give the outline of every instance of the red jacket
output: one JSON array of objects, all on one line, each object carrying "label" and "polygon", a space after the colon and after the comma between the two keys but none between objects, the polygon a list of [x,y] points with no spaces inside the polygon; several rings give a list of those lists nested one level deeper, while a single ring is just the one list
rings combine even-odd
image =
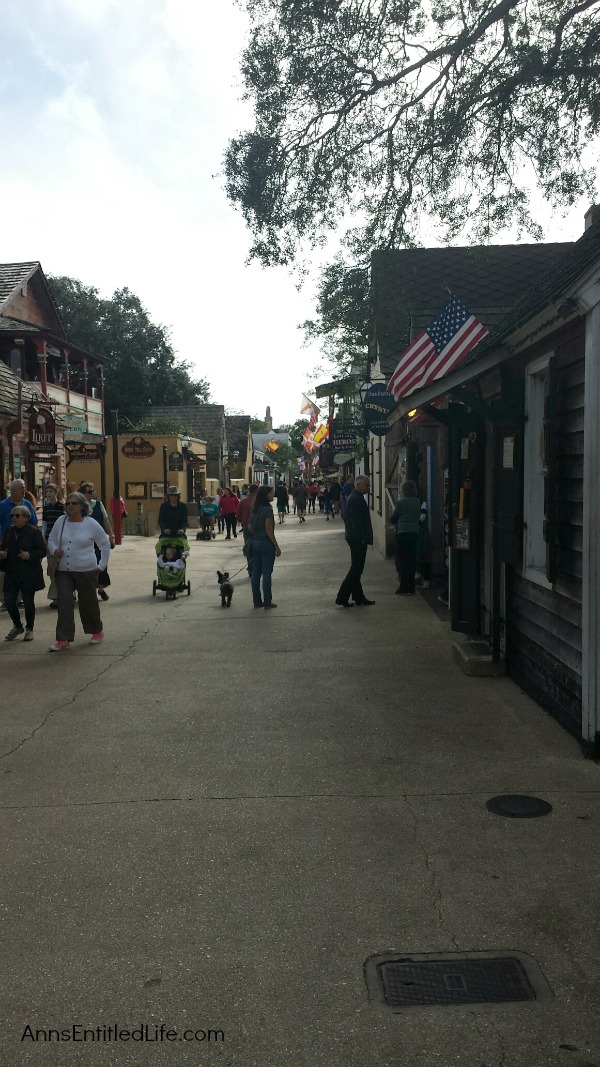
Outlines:
[{"label": "red jacket", "polygon": [[239,499],[233,495],[231,496],[221,496],[219,504],[219,511],[222,515],[233,514],[235,515],[239,504]]}]

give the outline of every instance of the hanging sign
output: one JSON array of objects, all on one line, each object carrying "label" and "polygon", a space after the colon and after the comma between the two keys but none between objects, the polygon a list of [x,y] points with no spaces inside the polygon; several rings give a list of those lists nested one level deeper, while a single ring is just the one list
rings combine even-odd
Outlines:
[{"label": "hanging sign", "polygon": [[365,423],[368,430],[376,436],[385,436],[391,429],[387,415],[396,407],[396,402],[391,394],[387,392],[384,382],[378,382],[370,387],[363,401],[363,408]]},{"label": "hanging sign", "polygon": [[183,471],[184,467],[184,463],[183,454],[177,451],[176,451],[169,454],[168,459],[168,469],[170,472],[177,471]]},{"label": "hanging sign", "polygon": [[50,455],[54,455],[56,450],[55,433],[55,418],[50,410],[42,407],[30,416],[28,426],[28,446],[30,453]]},{"label": "hanging sign", "polygon": [[121,447],[122,454],[128,458],[146,459],[154,455],[156,450],[154,444],[139,436],[132,439]]},{"label": "hanging sign", "polygon": [[330,444],[333,452],[349,452],[353,454],[356,448],[356,433],[351,431],[345,432],[338,431],[332,434],[330,438]]},{"label": "hanging sign", "polygon": [[67,451],[69,456],[67,466],[72,462],[76,461],[78,462],[82,461],[93,462],[97,461],[99,457],[98,445],[81,443],[72,445],[67,447]]}]

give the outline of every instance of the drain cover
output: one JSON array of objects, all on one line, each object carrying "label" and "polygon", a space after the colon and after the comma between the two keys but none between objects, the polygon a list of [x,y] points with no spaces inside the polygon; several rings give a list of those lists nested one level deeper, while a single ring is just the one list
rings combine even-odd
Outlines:
[{"label": "drain cover", "polygon": [[501,954],[479,953],[475,954],[445,954],[436,957],[424,956],[399,957],[379,956],[367,961],[365,972],[371,998],[393,1010],[406,1010],[439,1006],[455,1006],[468,1005],[483,1008],[499,1004],[516,1004],[544,999],[552,995],[538,966],[534,961],[520,953]]},{"label": "drain cover", "polygon": [[511,818],[534,818],[549,814],[552,810],[552,806],[547,802],[536,797],[524,795],[503,795],[492,798],[486,802],[486,806],[492,813]]}]

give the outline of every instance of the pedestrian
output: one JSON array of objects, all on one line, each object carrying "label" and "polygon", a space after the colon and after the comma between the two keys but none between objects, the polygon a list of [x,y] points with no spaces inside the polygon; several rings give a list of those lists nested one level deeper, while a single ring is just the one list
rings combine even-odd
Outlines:
[{"label": "pedestrian", "polygon": [[158,517],[158,523],[161,536],[184,536],[188,525],[188,518],[187,505],[181,501],[181,495],[177,486],[170,486],[167,490],[167,500],[161,504]]},{"label": "pedestrian", "polygon": [[[0,503],[0,541],[12,525],[12,510],[19,505],[26,506],[30,514],[29,525],[37,526],[38,521],[35,508],[26,494],[25,482],[21,479],[14,479],[8,485],[9,496]],[[0,570],[0,600],[3,595],[4,573]],[[7,611],[6,605],[3,601],[0,605],[0,611]],[[20,602],[19,606],[23,606]]]},{"label": "pedestrian", "polygon": [[341,495],[340,500],[342,517],[345,522],[347,505],[349,498],[354,489],[354,474],[348,474],[341,488]]},{"label": "pedestrian", "polygon": [[274,517],[271,505],[274,496],[272,487],[263,485],[257,490],[253,509],[250,516],[249,531],[252,541],[253,564],[251,582],[254,608],[270,609],[278,607],[272,600],[272,574],[275,558],[280,556],[281,552],[274,533]]},{"label": "pedestrian", "polygon": [[324,506],[325,488],[325,483],[321,481],[318,485],[317,490],[317,495],[319,507],[320,512],[324,512]]},{"label": "pedestrian", "polygon": [[340,502],[342,491],[339,481],[335,478],[329,487],[329,493],[332,504],[333,517],[340,512]]},{"label": "pedestrian", "polygon": [[426,501],[421,504],[419,524],[419,531],[417,545],[417,558],[416,560],[417,570],[421,577],[421,588],[425,590],[430,589],[431,567],[431,535],[428,522],[428,511]]},{"label": "pedestrian", "polygon": [[308,486],[308,512],[315,513],[315,506],[317,497],[318,489],[316,482],[312,479]]},{"label": "pedestrian", "polygon": [[279,520],[279,524],[284,524],[285,515],[288,505],[289,497],[287,489],[283,481],[280,481],[276,489],[274,494],[277,501],[277,508]]},{"label": "pedestrian", "polygon": [[55,522],[60,516],[66,514],[64,505],[59,498],[60,494],[57,485],[49,483],[46,488],[42,514],[42,534],[46,545],[47,567],[47,575],[49,579],[49,586],[47,595],[50,602],[49,607],[54,610],[57,606],[57,592],[55,576],[57,561],[48,548],[48,538]]},{"label": "pedestrian", "polygon": [[[248,494],[240,500],[236,513],[236,520],[240,525],[244,542],[244,549],[251,537],[248,529],[250,517],[254,506],[258,485],[253,482],[248,488]],[[247,568],[248,574],[251,578],[253,566],[253,559],[251,551],[243,551],[247,561]]]},{"label": "pedestrian", "polygon": [[[225,520],[219,509],[217,519],[217,529],[219,533],[224,532],[225,528]],[[216,503],[218,510],[219,508],[221,499],[224,491],[222,487],[219,486],[214,497],[214,503]]]},{"label": "pedestrian", "polygon": [[333,518],[332,502],[330,488],[326,483],[323,498],[324,510],[326,517],[326,522]]},{"label": "pedestrian", "polygon": [[[18,636],[24,633],[24,641],[32,641],[35,617],[35,591],[45,588],[41,562],[47,552],[42,534],[38,527],[30,524],[30,512],[26,505],[14,505],[11,514],[12,523],[0,543],[0,560],[4,577],[4,593],[6,608],[14,625],[5,638],[6,641],[12,641]],[[25,630],[23,629],[18,605],[19,597],[24,606],[25,620]]]},{"label": "pedestrian", "polygon": [[350,549],[351,557],[351,565],[339,589],[335,603],[344,607],[353,607],[349,600],[352,595],[355,606],[372,606],[375,602],[366,598],[362,588],[361,579],[366,559],[367,546],[373,544],[373,534],[370,513],[365,497],[370,487],[370,479],[362,474],[356,480],[355,486],[347,499],[345,537]]},{"label": "pedestrian", "polygon": [[300,523],[305,522],[305,517],[307,502],[307,490],[304,483],[300,482],[296,488],[295,501],[296,509]]},{"label": "pedestrian", "polygon": [[[85,496],[91,507],[90,517],[101,525],[109,538],[111,550],[115,547],[114,531],[106,509],[103,503],[97,498],[94,486],[91,482],[82,482],[78,491]],[[107,570],[101,570],[98,575],[98,597],[104,601],[108,601],[109,597],[105,589],[112,584]],[[96,559],[100,559],[100,550],[96,545]]]},{"label": "pedestrian", "polygon": [[238,499],[230,488],[226,487],[223,491],[219,504],[219,511],[225,522],[226,532],[226,540],[231,539],[232,532],[234,538],[237,538],[237,527],[236,516],[237,508],[239,503]]},{"label": "pedestrian", "polygon": [[395,560],[399,581],[399,585],[396,594],[404,596],[415,595],[415,578],[419,524],[421,509],[416,482],[406,478],[401,484],[399,498],[390,518],[391,524],[395,526]]},{"label": "pedestrian", "polygon": [[[66,515],[55,522],[49,538],[49,546],[58,562],[56,577],[58,600],[56,639],[48,651],[59,652],[68,649],[75,636],[74,605],[74,593],[77,592],[79,614],[84,632],[91,635],[90,644],[100,644],[104,636],[97,594],[98,573],[107,569],[110,550],[110,541],[103,527],[95,520],[90,517],[91,504],[83,494],[72,492],[66,496]],[[100,550],[100,560],[96,559],[95,546]]]},{"label": "pedestrian", "polygon": [[118,502],[112,494],[109,501],[109,506],[112,519],[113,527],[114,528],[116,514],[120,513],[121,522],[128,517],[125,502],[122,496],[119,495]]}]

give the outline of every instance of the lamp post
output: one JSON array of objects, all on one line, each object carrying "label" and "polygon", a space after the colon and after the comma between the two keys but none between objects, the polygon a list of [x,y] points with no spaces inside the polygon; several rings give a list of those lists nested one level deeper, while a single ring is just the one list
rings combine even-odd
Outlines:
[{"label": "lamp post", "polygon": [[186,497],[188,502],[193,494],[190,491],[190,477],[188,461],[189,448],[191,441],[190,437],[185,433],[181,438],[181,443],[185,466],[186,482]]},{"label": "lamp post", "polygon": [[119,455],[118,438],[118,409],[110,409],[113,416],[112,435],[113,457],[113,491],[114,509],[113,518],[115,537],[115,544],[118,545],[122,544],[120,489]]},{"label": "lamp post", "polygon": [[[372,385],[370,378],[367,378],[359,387],[359,392],[362,414],[363,457],[364,469],[365,476],[370,476],[370,468],[368,444],[368,429],[366,423],[365,410],[364,406],[367,394]],[[369,373],[370,371],[370,363],[369,365]]]}]

